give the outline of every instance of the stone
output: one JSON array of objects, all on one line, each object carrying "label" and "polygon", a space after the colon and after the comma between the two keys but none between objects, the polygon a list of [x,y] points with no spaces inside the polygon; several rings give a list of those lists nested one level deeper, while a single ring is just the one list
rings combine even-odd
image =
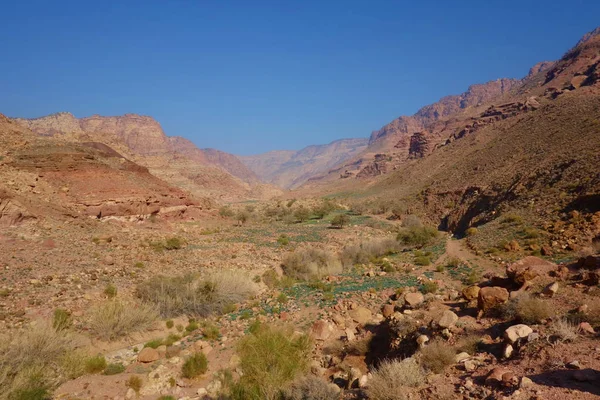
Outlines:
[{"label": "stone", "polygon": [[519,244],[516,240],[512,240],[504,246],[505,251],[516,252],[521,250],[521,248]]},{"label": "stone", "polygon": [[128,400],[136,399],[137,395],[137,394],[134,389],[130,388],[126,391],[125,399]]},{"label": "stone", "polygon": [[534,331],[530,327],[524,324],[517,324],[519,325],[514,325],[506,329],[504,333],[504,338],[509,344],[513,344],[520,340],[528,337]]},{"label": "stone", "polygon": [[181,352],[181,348],[178,346],[167,346],[166,352],[165,355],[166,358],[170,358],[178,356]]},{"label": "stone", "polygon": [[517,386],[519,382],[519,378],[511,371],[506,371],[502,376],[502,385],[506,387],[510,387]]},{"label": "stone", "polygon": [[527,388],[533,386],[533,382],[530,378],[526,377],[522,377],[521,380],[520,384],[520,388]]},{"label": "stone", "polygon": [[458,363],[467,359],[471,357],[470,356],[469,354],[465,352],[461,352],[455,356],[455,362]]},{"label": "stone", "polygon": [[364,325],[370,322],[372,318],[372,314],[370,310],[364,307],[358,307],[355,309],[350,311],[349,314],[352,319],[356,322],[362,325]]},{"label": "stone", "polygon": [[206,388],[199,388],[197,391],[197,395],[200,396],[204,396],[208,395],[208,392]]},{"label": "stone", "polygon": [[359,388],[363,388],[367,387],[368,383],[368,379],[370,377],[367,375],[362,375],[359,380],[358,382],[358,386]]},{"label": "stone", "polygon": [[420,335],[416,340],[419,347],[423,347],[425,344],[425,343],[429,341],[429,340],[428,336],[424,335]]},{"label": "stone", "polygon": [[458,320],[458,316],[453,312],[451,310],[447,310],[445,311],[444,311],[439,321],[438,320],[438,325],[443,328],[449,328],[455,325],[455,324]]},{"label": "stone", "polygon": [[595,334],[596,333],[593,327],[587,322],[581,322],[579,325],[579,330],[585,333],[591,334]]},{"label": "stone", "polygon": [[384,318],[388,318],[394,314],[395,308],[393,304],[385,304],[382,308],[382,314]]},{"label": "stone", "polygon": [[512,355],[514,350],[512,345],[510,344],[506,344],[503,351],[503,356],[506,360],[507,359],[511,358]]},{"label": "stone", "polygon": [[481,288],[479,286],[473,285],[474,286],[469,286],[463,289],[462,292],[463,297],[468,301],[472,301],[477,299]]},{"label": "stone", "polygon": [[139,353],[137,359],[140,362],[144,363],[148,363],[156,361],[160,359],[160,357],[159,352],[155,349],[148,347],[144,347]]},{"label": "stone", "polygon": [[310,334],[315,340],[319,340],[323,341],[328,339],[331,335],[333,331],[333,327],[326,321],[321,319],[316,321],[311,328]]},{"label": "stone", "polygon": [[472,372],[476,370],[478,366],[477,362],[473,360],[466,360],[464,363],[464,367],[467,372]]},{"label": "stone", "polygon": [[209,396],[214,397],[216,397],[222,390],[222,384],[221,380],[217,379],[216,379],[212,381],[205,387]]},{"label": "stone", "polygon": [[412,308],[416,307],[420,305],[424,302],[424,297],[422,293],[418,292],[413,292],[415,293],[407,293],[405,296],[405,303],[408,307]]},{"label": "stone", "polygon": [[505,288],[499,287],[485,287],[480,290],[478,296],[478,307],[480,312],[484,313],[491,309],[507,302],[509,298],[509,293]]},{"label": "stone", "polygon": [[552,297],[558,292],[559,286],[558,282],[553,282],[545,287],[542,292],[543,295],[550,297]]},{"label": "stone", "polygon": [[158,353],[160,358],[162,358],[166,357],[167,350],[167,346],[166,345],[162,345],[158,347],[156,349]]},{"label": "stone", "polygon": [[334,314],[332,317],[332,321],[338,326],[343,328],[344,326],[345,328],[345,319],[339,314]]},{"label": "stone", "polygon": [[495,386],[499,385],[503,383],[503,378],[504,374],[512,372],[506,368],[502,367],[496,367],[490,371],[485,380],[485,384],[488,386]]},{"label": "stone", "polygon": [[506,273],[509,278],[516,284],[522,287],[526,287],[536,278],[540,276],[547,275],[556,268],[555,264],[540,258],[533,256],[529,256],[507,266]]},{"label": "stone", "polygon": [[581,366],[579,361],[578,360],[574,360],[566,364],[567,368],[572,369],[577,369],[577,370],[581,369]]},{"label": "stone", "polygon": [[349,342],[355,341],[356,339],[355,332],[354,334],[354,329],[348,328],[346,328],[345,331],[346,337]]}]

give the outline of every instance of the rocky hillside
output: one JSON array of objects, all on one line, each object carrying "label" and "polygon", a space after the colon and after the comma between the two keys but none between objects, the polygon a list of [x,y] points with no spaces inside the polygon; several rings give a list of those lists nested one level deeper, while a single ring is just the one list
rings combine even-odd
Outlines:
[{"label": "rocky hillside", "polygon": [[58,141],[77,142],[100,142],[109,146],[133,161],[148,168],[152,174],[197,196],[207,196],[222,199],[226,201],[270,197],[279,193],[277,189],[269,185],[262,184],[257,176],[240,162],[235,156],[212,149],[200,149],[187,139],[180,137],[168,137],[158,122],[150,117],[131,114],[113,117],[94,116],[78,119],[70,113],[58,113],[44,117],[32,119],[17,118],[13,120],[41,136],[50,137]]},{"label": "rocky hillside", "polygon": [[310,177],[327,172],[332,167],[354,156],[364,150],[368,143],[367,139],[342,139],[323,145],[314,145],[306,147],[298,151],[274,151],[252,156],[239,156],[240,160],[251,170],[259,176],[262,180],[284,188],[295,188],[307,181]]},{"label": "rocky hillside", "polygon": [[32,220],[66,217],[75,218],[85,216],[95,217],[144,218],[150,215],[181,216],[197,216],[203,207],[210,207],[210,200],[195,199],[180,189],[172,186],[149,173],[148,169],[127,159],[113,149],[99,142],[65,142],[37,136],[26,128],[0,115],[0,226],[9,226]]}]

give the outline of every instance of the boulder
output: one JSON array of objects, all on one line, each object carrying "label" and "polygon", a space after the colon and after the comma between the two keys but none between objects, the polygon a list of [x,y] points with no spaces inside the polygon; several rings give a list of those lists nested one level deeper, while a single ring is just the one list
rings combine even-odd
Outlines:
[{"label": "boulder", "polygon": [[355,309],[350,311],[349,314],[352,319],[356,322],[362,325],[364,325],[370,322],[372,318],[372,314],[370,310],[364,307],[358,307]]},{"label": "boulder", "polygon": [[331,335],[333,331],[333,327],[325,320],[318,320],[312,325],[310,333],[312,337],[316,340],[327,340]]},{"label": "boulder", "polygon": [[516,284],[521,287],[527,287],[530,283],[532,281],[539,276],[547,275],[556,268],[556,265],[550,262],[534,256],[528,256],[508,266],[507,265],[506,273],[509,278]]},{"label": "boulder", "polygon": [[413,292],[415,293],[407,293],[405,296],[405,305],[411,308],[412,308],[416,307],[424,302],[424,297],[422,293],[418,292]]},{"label": "boulder", "polygon": [[530,327],[524,324],[517,324],[519,325],[514,325],[506,329],[504,333],[504,338],[509,344],[513,344],[520,340],[520,339],[524,339],[528,337],[534,331]]},{"label": "boulder", "polygon": [[149,347],[145,347],[139,352],[138,357],[138,361],[144,363],[148,363],[153,362],[159,360],[160,356],[158,351],[155,349]]},{"label": "boulder", "polygon": [[382,308],[382,314],[384,318],[388,318],[394,314],[395,308],[393,304],[385,304]]},{"label": "boulder", "polygon": [[499,287],[484,287],[479,291],[478,298],[478,307],[480,311],[480,314],[485,312],[491,309],[507,302],[509,298],[509,292],[505,288]]},{"label": "boulder", "polygon": [[447,311],[444,311],[439,321],[438,320],[438,325],[443,328],[449,328],[453,326],[458,321],[458,317],[455,313],[450,310],[445,310]]}]

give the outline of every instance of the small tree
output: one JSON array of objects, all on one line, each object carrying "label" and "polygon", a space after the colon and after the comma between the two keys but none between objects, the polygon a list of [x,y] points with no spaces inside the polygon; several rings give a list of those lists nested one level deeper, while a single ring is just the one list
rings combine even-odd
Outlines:
[{"label": "small tree", "polygon": [[310,212],[306,207],[302,206],[301,206],[294,212],[294,216],[299,222],[303,222],[307,220],[310,216]]},{"label": "small tree", "polygon": [[331,222],[331,226],[337,228],[342,229],[345,224],[346,226],[349,222],[349,217],[345,214],[338,214],[333,218]]}]

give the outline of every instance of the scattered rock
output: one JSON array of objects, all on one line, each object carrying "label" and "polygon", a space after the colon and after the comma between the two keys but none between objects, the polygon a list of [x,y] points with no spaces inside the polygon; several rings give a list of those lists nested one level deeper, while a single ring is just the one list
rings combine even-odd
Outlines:
[{"label": "scattered rock", "polygon": [[579,330],[585,333],[591,334],[595,334],[596,333],[593,327],[587,322],[581,322],[579,325]]},{"label": "scattered rock", "polygon": [[370,310],[364,307],[358,307],[355,309],[350,311],[349,314],[352,319],[356,322],[362,325],[364,325],[370,322],[372,318],[372,314]]},{"label": "scattered rock", "polygon": [[473,285],[475,286],[469,286],[463,289],[462,292],[463,297],[468,301],[472,301],[477,299],[481,288],[479,286]]},{"label": "scattered rock", "polygon": [[385,318],[389,318],[390,316],[394,314],[395,308],[393,304],[385,304],[382,308],[382,314],[384,317]]},{"label": "scattered rock", "polygon": [[553,282],[545,287],[542,292],[543,295],[550,297],[552,297],[558,292],[559,286],[558,282]]},{"label": "scattered rock", "polygon": [[519,325],[514,325],[506,329],[504,333],[504,338],[509,344],[513,344],[520,340],[528,337],[533,331],[530,327],[524,324],[517,324]]},{"label": "scattered rock", "polygon": [[506,270],[507,275],[513,282],[521,287],[527,287],[530,283],[532,281],[539,276],[547,275],[550,272],[556,268],[556,265],[550,262],[540,258],[532,256],[528,256],[508,266]]},{"label": "scattered rock", "polygon": [[458,363],[467,359],[471,357],[470,356],[469,354],[465,352],[461,352],[455,356],[455,362]]},{"label": "scattered rock", "polygon": [[510,344],[506,344],[503,351],[503,356],[506,360],[507,359],[511,358],[512,355],[514,350],[512,345]]},{"label": "scattered rock", "polygon": [[419,347],[423,347],[429,340],[429,337],[426,335],[420,335],[416,340]]},{"label": "scattered rock", "polygon": [[503,376],[508,373],[512,373],[509,369],[502,367],[497,367],[493,369],[492,369],[485,379],[485,384],[488,386],[497,386],[503,383]]},{"label": "scattered rock", "polygon": [[504,288],[495,286],[497,287],[485,287],[480,290],[478,296],[478,306],[480,313],[484,313],[491,309],[507,302],[509,297],[509,292]]},{"label": "scattered rock", "polygon": [[574,360],[566,364],[566,367],[570,369],[577,369],[577,370],[581,369],[581,366],[578,360]]},{"label": "scattered rock", "polygon": [[327,340],[331,335],[333,331],[333,327],[326,321],[321,319],[316,321],[312,326],[311,331],[311,336],[316,340]]},{"label": "scattered rock", "polygon": [[533,382],[530,378],[526,377],[522,377],[521,380],[520,384],[520,388],[527,388],[533,386]]},{"label": "scattered rock", "polygon": [[442,316],[438,322],[438,325],[443,328],[449,328],[455,325],[455,324],[458,320],[458,316],[453,312],[451,310],[447,310],[443,312]]}]

